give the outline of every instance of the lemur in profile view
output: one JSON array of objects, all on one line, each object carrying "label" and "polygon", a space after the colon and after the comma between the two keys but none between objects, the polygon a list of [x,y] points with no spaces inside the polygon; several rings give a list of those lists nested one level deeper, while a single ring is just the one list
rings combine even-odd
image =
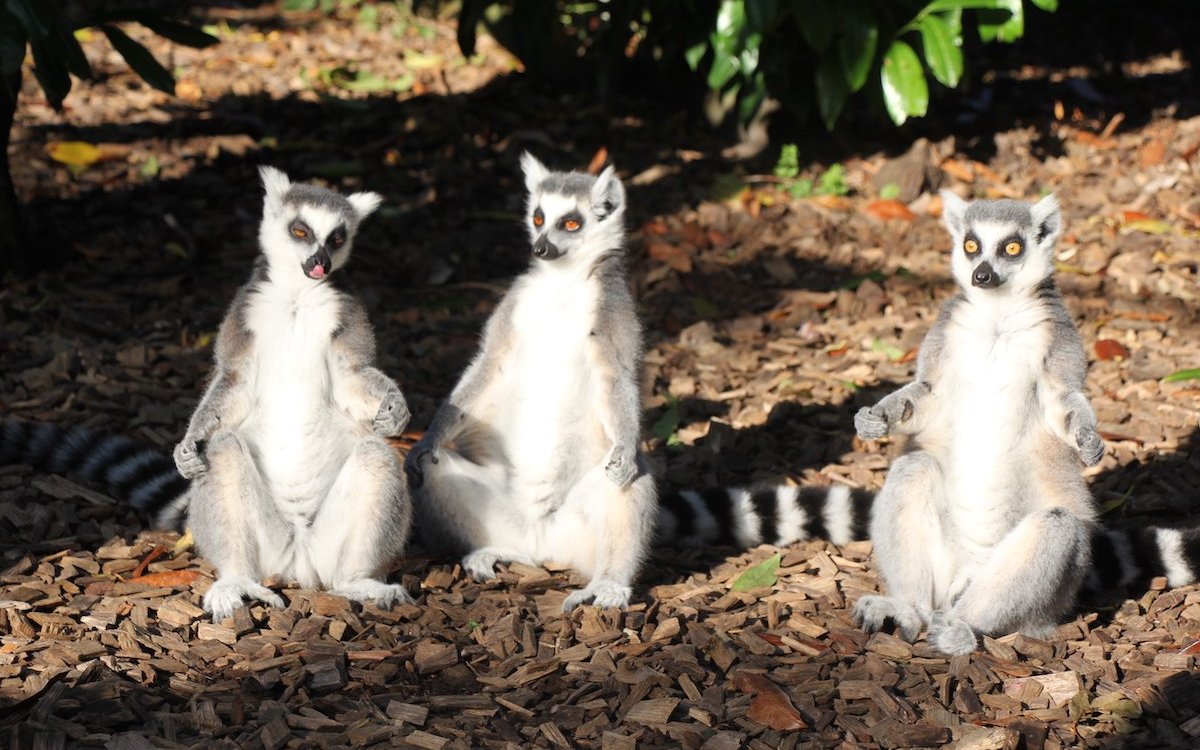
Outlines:
[{"label": "lemur in profile view", "polygon": [[185,512],[199,552],[214,563],[219,575],[202,600],[216,622],[229,616],[248,598],[281,608],[284,600],[261,583],[264,577],[292,578],[307,588],[324,587],[354,600],[373,600],[383,607],[411,599],[401,585],[384,582],[390,565],[404,549],[410,525],[411,507],[400,459],[383,437],[398,434],[409,420],[409,409],[398,385],[376,368],[373,332],[361,303],[331,284],[329,277],[347,262],[359,223],[379,206],[380,196],[365,191],[344,196],[323,188],[290,182],[284,172],[262,167],[265,201],[259,236],[262,251],[249,282],[236,294],[217,335],[213,376],[174,453],[174,462],[125,437],[105,435],[80,428],[6,420],[0,433],[0,458],[21,460],[48,469],[106,482],[115,494],[154,514],[159,525],[174,526]]},{"label": "lemur in profile view", "polygon": [[1100,462],[1105,448],[1084,389],[1087,361],[1077,329],[1052,279],[1053,251],[1062,223],[1058,201],[1052,194],[1031,205],[1011,200],[966,202],[945,190],[943,220],[953,240],[952,271],[961,291],[947,302],[921,346],[915,380],[855,415],[860,439],[907,436],[903,454],[895,460],[873,506],[870,534],[887,595],[862,597],[854,609],[854,620],[870,633],[890,620],[910,641],[927,625],[930,644],[948,654],[974,651],[978,637],[1019,631],[1039,637],[1050,633],[1072,605],[1094,562],[1091,585],[1125,584],[1149,569],[1167,573],[1171,586],[1191,583],[1200,569],[1200,536],[1194,531],[1148,529],[1135,535],[1098,530],[1096,507],[1080,469]]},{"label": "lemur in profile view", "polygon": [[521,160],[528,197],[525,219],[533,254],[531,267],[516,280],[486,324],[480,349],[406,461],[420,530],[429,541],[464,552],[463,568],[477,579],[492,578],[497,561],[567,563],[590,579],[585,587],[566,596],[564,610],[590,601],[601,607],[626,606],[654,527],[655,487],[640,451],[642,335],[628,283],[624,257],[626,193],[612,166],[597,176],[551,171],[528,153]]}]

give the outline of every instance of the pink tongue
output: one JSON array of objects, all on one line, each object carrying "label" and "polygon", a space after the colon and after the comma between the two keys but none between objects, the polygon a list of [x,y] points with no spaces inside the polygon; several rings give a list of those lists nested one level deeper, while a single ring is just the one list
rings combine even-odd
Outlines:
[{"label": "pink tongue", "polygon": [[325,271],[323,265],[317,264],[311,269],[309,274],[311,278],[318,279],[323,278]]}]

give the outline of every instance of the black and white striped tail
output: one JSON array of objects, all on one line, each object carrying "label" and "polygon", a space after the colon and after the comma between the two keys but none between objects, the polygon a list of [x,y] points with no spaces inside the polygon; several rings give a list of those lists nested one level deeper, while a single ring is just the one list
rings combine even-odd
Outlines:
[{"label": "black and white striped tail", "polygon": [[81,427],[64,427],[55,424],[6,419],[0,422],[0,464],[23,463],[38,469],[101,485],[113,496],[152,516],[160,527],[178,527],[186,505],[183,496],[190,482],[179,474],[171,457],[125,436],[108,434]]},{"label": "black and white striped tail", "polygon": [[798,487],[782,485],[746,488],[722,488],[700,491],[687,490],[663,495],[660,499],[658,526],[660,538],[688,543],[722,544],[747,548],[762,544],[781,546],[810,539],[824,539],[839,545],[868,538],[868,527],[873,494],[839,485],[828,487]]},{"label": "black and white striped tail", "polygon": [[1126,588],[1135,584],[1143,585],[1156,576],[1165,576],[1171,588],[1188,585],[1200,579],[1200,528],[1181,529],[1156,527],[1147,527],[1142,529],[1119,530],[1102,529],[1093,534],[1092,565],[1086,580],[1087,588],[1097,591]]}]

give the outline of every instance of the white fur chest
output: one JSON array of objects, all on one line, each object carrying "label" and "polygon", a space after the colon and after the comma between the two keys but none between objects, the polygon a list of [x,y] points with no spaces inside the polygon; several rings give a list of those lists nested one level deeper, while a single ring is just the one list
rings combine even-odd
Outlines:
[{"label": "white fur chest", "polygon": [[1040,305],[1028,303],[1023,305],[963,305],[955,311],[947,335],[943,374],[939,380],[950,386],[956,411],[961,414],[989,412],[1018,413],[1030,398],[1043,369],[1050,331]]},{"label": "white fur chest", "polygon": [[565,434],[582,427],[578,405],[584,403],[591,376],[587,353],[588,341],[594,326],[599,290],[598,283],[577,273],[546,269],[527,276],[513,313],[514,346],[505,367],[504,410],[509,413],[504,423],[510,425],[508,454],[519,474],[531,477],[553,473],[552,461],[547,459],[563,448]]},{"label": "white fur chest", "polygon": [[933,384],[935,412],[920,440],[945,463],[948,502],[966,539],[985,547],[995,542],[1011,523],[1011,509],[1027,477],[1042,427],[1037,392],[1051,333],[1040,305],[1026,300],[1023,304],[963,304],[956,309],[947,331],[941,372]]},{"label": "white fur chest", "polygon": [[322,483],[330,462],[340,464],[344,457],[330,455],[330,448],[343,441],[330,440],[330,429],[335,427],[337,414],[332,404],[331,361],[331,342],[341,314],[341,298],[334,288],[321,284],[307,284],[300,288],[281,288],[268,284],[253,296],[247,307],[245,324],[253,336],[254,348],[250,387],[254,398],[247,432],[256,440],[262,471],[283,495],[309,495],[312,482]]}]

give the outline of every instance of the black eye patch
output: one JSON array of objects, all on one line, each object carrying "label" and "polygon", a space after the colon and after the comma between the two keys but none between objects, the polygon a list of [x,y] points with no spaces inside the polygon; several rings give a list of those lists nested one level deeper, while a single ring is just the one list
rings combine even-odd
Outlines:
[{"label": "black eye patch", "polygon": [[302,220],[296,219],[289,224],[289,232],[293,238],[304,241],[311,241],[314,235],[311,229]]},{"label": "black eye patch", "polygon": [[[1021,259],[1025,255],[1026,244],[1024,238],[1018,234],[1013,234],[999,242],[995,250],[995,256],[999,259],[1014,261]],[[1008,248],[1012,245],[1016,245],[1017,252],[1013,253],[1009,253]]]},{"label": "black eye patch", "polygon": [[345,244],[347,237],[347,232],[344,225],[338,225],[330,234],[327,239],[326,244],[331,246],[334,248],[340,248]]},{"label": "black eye patch", "polygon": [[558,228],[569,232],[575,232],[580,230],[584,224],[584,217],[578,212],[571,212],[564,215],[558,222]]}]

